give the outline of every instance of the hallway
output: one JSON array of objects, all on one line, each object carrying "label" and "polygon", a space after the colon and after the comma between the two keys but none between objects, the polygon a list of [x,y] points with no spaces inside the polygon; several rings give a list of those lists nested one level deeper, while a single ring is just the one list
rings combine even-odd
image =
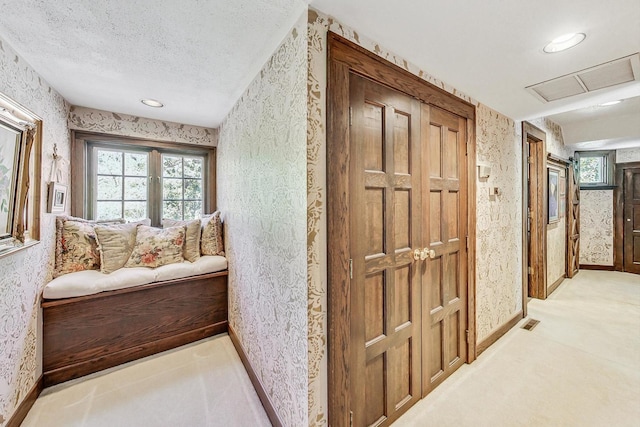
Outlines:
[{"label": "hallway", "polygon": [[[393,427],[460,426],[488,427],[537,426],[640,426],[640,276],[626,273],[582,270],[574,279],[568,279],[545,301],[531,300],[528,305],[528,316],[486,351],[471,365],[465,365],[449,379],[397,421]],[[520,327],[532,318],[541,321],[530,332]]]},{"label": "hallway", "polygon": [[[502,427],[525,426],[640,426],[640,276],[623,273],[582,270],[573,280],[566,280],[546,301],[532,300],[529,304],[529,317],[541,321],[531,332],[521,329],[524,320],[486,351],[471,365],[465,365],[394,424],[399,427],[410,426]],[[226,335],[219,336],[46,390],[37,401],[23,425],[32,427],[51,426],[148,426],[214,426],[237,427],[268,425],[268,421],[234,348]]]}]

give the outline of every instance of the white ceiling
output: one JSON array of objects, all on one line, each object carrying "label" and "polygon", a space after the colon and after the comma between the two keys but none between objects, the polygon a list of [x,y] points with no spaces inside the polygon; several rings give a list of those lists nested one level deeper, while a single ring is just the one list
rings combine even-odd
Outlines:
[{"label": "white ceiling", "polygon": [[[306,7],[305,0],[166,0],[162,1],[14,0],[0,0],[0,35],[72,104],[141,116],[214,127],[219,124]],[[311,0],[311,6],[328,14],[468,95],[516,120],[530,119],[575,110],[611,100],[640,96],[640,82],[632,83],[545,104],[529,93],[525,87],[635,53],[640,51],[640,0],[489,0],[477,1],[443,0]],[[547,55],[541,50],[548,41],[568,32],[584,32],[588,36],[583,43],[565,52]],[[151,109],[138,103],[143,96],[165,101],[166,108]],[[616,111],[621,115],[638,114],[623,112],[632,103],[623,102]]]},{"label": "white ceiling", "polygon": [[[217,127],[306,8],[306,3],[300,0],[57,0],[0,0],[0,36],[43,76],[70,104],[188,124]],[[155,98],[165,103],[165,108],[155,109],[140,104],[141,98]]]}]

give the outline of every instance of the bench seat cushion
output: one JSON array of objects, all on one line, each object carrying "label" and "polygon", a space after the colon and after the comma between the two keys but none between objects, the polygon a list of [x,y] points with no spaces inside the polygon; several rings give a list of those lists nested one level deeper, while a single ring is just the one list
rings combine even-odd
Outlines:
[{"label": "bench seat cushion", "polygon": [[43,292],[43,299],[55,299],[68,298],[95,294],[101,292],[138,286],[154,282],[170,280],[220,271],[227,269],[227,261],[225,257],[219,256],[203,256],[193,263],[186,261],[181,263],[169,264],[153,269],[144,267],[124,268],[119,269],[109,274],[104,274],[96,270],[87,270],[66,274],[53,280],[46,285]]}]

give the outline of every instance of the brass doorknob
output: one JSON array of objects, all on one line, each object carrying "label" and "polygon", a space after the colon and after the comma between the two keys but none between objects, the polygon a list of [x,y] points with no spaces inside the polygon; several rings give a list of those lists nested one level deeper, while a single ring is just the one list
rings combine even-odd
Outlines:
[{"label": "brass doorknob", "polygon": [[423,252],[419,249],[415,249],[414,252],[413,256],[415,261],[421,260],[421,252]]},{"label": "brass doorknob", "polygon": [[424,260],[428,258],[433,259],[434,259],[436,255],[435,250],[425,247],[421,252],[421,260]]}]

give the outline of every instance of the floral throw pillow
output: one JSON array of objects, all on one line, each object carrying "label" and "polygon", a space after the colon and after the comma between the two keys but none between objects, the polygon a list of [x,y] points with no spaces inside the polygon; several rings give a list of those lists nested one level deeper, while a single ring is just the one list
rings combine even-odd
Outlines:
[{"label": "floral throw pillow", "polygon": [[138,225],[135,245],[131,254],[124,267],[146,267],[155,268],[164,265],[183,261],[183,248],[186,238],[186,226],[178,226],[161,229],[142,225]]},{"label": "floral throw pillow", "polygon": [[57,277],[68,273],[87,270],[96,270],[100,268],[100,258],[97,246],[93,224],[85,220],[61,220],[59,227],[59,236],[56,243],[56,266],[54,274]]},{"label": "floral throw pillow", "polygon": [[215,255],[224,256],[223,234],[223,229],[219,210],[212,214],[203,217],[203,225],[201,241],[201,249],[202,255]]},{"label": "floral throw pillow", "polygon": [[163,227],[186,226],[186,242],[184,248],[184,258],[188,261],[193,262],[197,261],[200,257],[201,219],[186,221],[167,219],[163,219],[162,223]]}]

